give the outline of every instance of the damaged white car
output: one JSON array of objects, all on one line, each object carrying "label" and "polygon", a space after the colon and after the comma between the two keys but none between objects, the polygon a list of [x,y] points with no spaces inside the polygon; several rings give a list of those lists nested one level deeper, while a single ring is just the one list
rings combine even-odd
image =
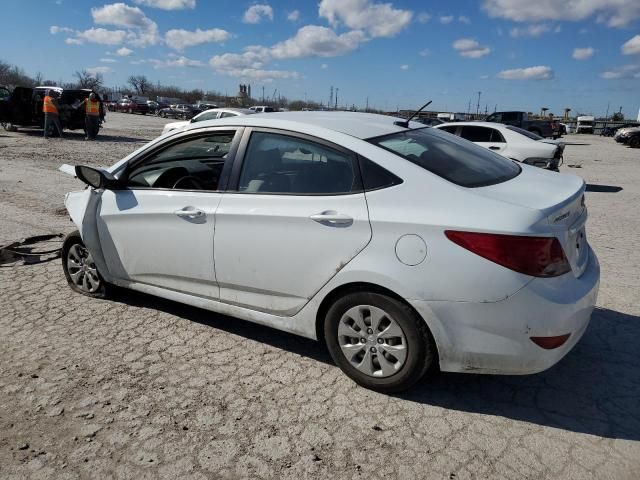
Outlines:
[{"label": "damaged white car", "polygon": [[412,386],[431,368],[459,372],[523,374],[546,370],[569,352],[585,332],[596,301],[599,282],[599,264],[586,239],[585,185],[580,177],[553,173],[512,161],[462,139],[418,123],[376,115],[342,112],[306,112],[240,116],[195,123],[176,133],[156,139],[109,168],[64,167],[91,187],[67,195],[65,205],[78,230],[67,237],[62,251],[64,272],[72,289],[92,297],[104,297],[114,284],[324,341],[339,368],[359,384],[381,391],[398,391]]}]

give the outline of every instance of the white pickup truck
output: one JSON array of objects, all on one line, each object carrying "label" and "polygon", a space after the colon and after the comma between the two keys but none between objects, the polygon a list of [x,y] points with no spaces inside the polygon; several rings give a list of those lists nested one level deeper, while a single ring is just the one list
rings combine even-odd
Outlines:
[{"label": "white pickup truck", "polygon": [[595,120],[594,116],[578,116],[577,119],[576,133],[580,134],[581,133],[587,133],[594,134],[594,124]]}]

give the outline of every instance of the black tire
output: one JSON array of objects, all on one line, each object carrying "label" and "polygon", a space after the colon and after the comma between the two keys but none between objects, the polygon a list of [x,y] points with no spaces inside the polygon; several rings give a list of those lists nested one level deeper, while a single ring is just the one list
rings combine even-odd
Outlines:
[{"label": "black tire", "polygon": [[87,296],[94,298],[106,298],[110,290],[109,286],[97,270],[89,254],[87,266],[92,265],[98,280],[97,288],[92,291],[81,288],[72,280],[73,269],[69,260],[75,246],[86,251],[86,248],[78,231],[74,231],[66,236],[62,244],[61,254],[63,270],[67,281],[72,290]]},{"label": "black tire", "polygon": [[[418,382],[437,361],[437,354],[434,340],[425,322],[407,305],[391,297],[379,293],[363,292],[354,292],[346,295],[338,299],[329,309],[325,318],[324,329],[325,342],[334,361],[347,376],[363,387],[383,393],[397,392],[406,390]],[[365,308],[369,306],[381,309],[400,326],[406,341],[406,357],[404,362],[394,374],[384,377],[377,377],[364,373],[354,366],[341,350],[338,330],[343,316],[351,309],[360,306]],[[374,349],[375,343],[364,343],[363,349]],[[363,338],[366,332],[362,332]]]},{"label": "black tire", "polygon": [[634,136],[629,139],[629,146],[632,148],[640,148],[640,136]]}]

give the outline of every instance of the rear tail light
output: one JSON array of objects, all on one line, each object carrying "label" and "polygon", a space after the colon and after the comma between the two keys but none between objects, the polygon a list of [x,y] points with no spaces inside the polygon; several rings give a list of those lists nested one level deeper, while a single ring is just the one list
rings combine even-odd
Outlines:
[{"label": "rear tail light", "polygon": [[446,230],[445,234],[449,240],[466,249],[484,258],[517,272],[537,277],[551,277],[560,276],[572,270],[558,238],[552,237],[535,237]]},{"label": "rear tail light", "polygon": [[557,348],[565,344],[565,343],[569,338],[571,334],[564,334],[564,335],[548,337],[530,337],[531,341],[542,348],[549,350]]}]

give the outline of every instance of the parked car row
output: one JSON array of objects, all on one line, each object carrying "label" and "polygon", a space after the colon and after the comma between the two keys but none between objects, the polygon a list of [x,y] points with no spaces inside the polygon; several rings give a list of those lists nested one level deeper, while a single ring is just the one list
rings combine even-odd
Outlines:
[{"label": "parked car row", "polygon": [[640,148],[640,127],[636,126],[636,127],[625,128],[621,128],[616,132],[614,136],[614,140],[618,143],[625,144],[633,148]]}]

